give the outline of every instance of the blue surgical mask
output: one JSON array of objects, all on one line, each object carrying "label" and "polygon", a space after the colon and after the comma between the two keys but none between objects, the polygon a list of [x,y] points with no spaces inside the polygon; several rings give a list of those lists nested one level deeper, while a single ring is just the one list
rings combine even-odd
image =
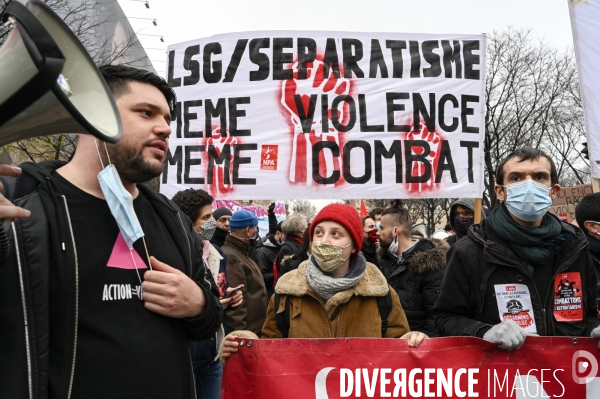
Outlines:
[{"label": "blue surgical mask", "polygon": [[131,194],[125,189],[114,165],[110,164],[98,174],[98,178],[101,189],[112,214],[115,219],[122,234],[129,248],[133,249],[133,243],[145,235],[144,234],[133,207],[133,199]]},{"label": "blue surgical mask", "polygon": [[524,221],[531,222],[539,220],[544,216],[552,204],[552,200],[550,196],[550,187],[532,180],[528,179],[523,181],[504,186],[507,194],[505,204],[512,215]]},{"label": "blue surgical mask", "polygon": [[375,224],[376,227],[379,231],[380,229],[380,223],[378,220]]}]

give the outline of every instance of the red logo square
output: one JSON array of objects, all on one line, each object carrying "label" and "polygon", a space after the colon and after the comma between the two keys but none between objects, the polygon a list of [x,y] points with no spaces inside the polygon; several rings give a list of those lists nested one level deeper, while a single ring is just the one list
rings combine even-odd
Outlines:
[{"label": "red logo square", "polygon": [[261,159],[260,170],[277,170],[278,150],[278,145],[262,145],[261,154]]}]

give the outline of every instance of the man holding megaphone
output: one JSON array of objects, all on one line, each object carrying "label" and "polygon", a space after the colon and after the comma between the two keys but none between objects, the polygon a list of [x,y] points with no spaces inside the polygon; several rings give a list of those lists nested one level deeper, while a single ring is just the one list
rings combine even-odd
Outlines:
[{"label": "man holding megaphone", "polygon": [[0,199],[0,218],[14,219],[9,231],[10,251],[0,270],[0,397],[21,398],[194,398],[194,385],[187,345],[187,339],[200,340],[212,337],[221,323],[219,300],[210,290],[216,286],[201,264],[201,249],[190,221],[172,202],[141,183],[161,174],[168,149],[171,114],[174,110],[175,95],[163,79],[152,73],[123,66],[107,66],[99,68],[114,97],[123,125],[123,137],[117,144],[107,144],[90,135],[79,135],[76,151],[70,163],[50,162],[21,164],[21,170],[0,165],[4,194]]}]

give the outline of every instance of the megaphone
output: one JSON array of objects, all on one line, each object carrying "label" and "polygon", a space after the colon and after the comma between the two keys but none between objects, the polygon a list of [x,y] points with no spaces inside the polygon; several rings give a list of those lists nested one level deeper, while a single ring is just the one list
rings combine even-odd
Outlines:
[{"label": "megaphone", "polygon": [[87,51],[68,27],[49,7],[39,0],[13,0],[6,10],[2,21],[13,29],[0,49],[0,146],[16,141],[33,137],[57,134],[89,133],[101,140],[112,143],[118,142],[122,135],[122,124],[116,104],[108,87]]}]

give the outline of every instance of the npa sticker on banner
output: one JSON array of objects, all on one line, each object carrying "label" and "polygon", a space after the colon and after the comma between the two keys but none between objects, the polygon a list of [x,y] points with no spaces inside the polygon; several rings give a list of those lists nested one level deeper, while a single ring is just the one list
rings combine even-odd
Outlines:
[{"label": "npa sticker on banner", "polygon": [[278,145],[262,145],[261,156],[261,161],[260,170],[277,170],[278,152]]},{"label": "npa sticker on banner", "polygon": [[191,188],[204,189],[216,198],[232,200],[248,199],[363,198],[367,190],[371,198],[480,198],[483,192],[484,166],[486,39],[484,35],[468,35],[303,31],[262,31],[224,34],[169,46],[166,79],[178,97],[171,124],[172,132],[161,181],[161,192],[170,197],[180,190]]},{"label": "npa sticker on banner", "polygon": [[523,284],[499,284],[494,285],[500,318],[503,321],[508,320],[512,320],[519,324],[526,332],[537,333],[533,312],[530,293],[528,287]]},{"label": "npa sticker on banner", "polygon": [[559,273],[555,279],[555,284],[553,312],[555,319],[559,322],[573,322],[582,321],[584,313],[583,304],[583,295],[581,285],[581,278],[579,272],[569,272],[567,273]]}]

